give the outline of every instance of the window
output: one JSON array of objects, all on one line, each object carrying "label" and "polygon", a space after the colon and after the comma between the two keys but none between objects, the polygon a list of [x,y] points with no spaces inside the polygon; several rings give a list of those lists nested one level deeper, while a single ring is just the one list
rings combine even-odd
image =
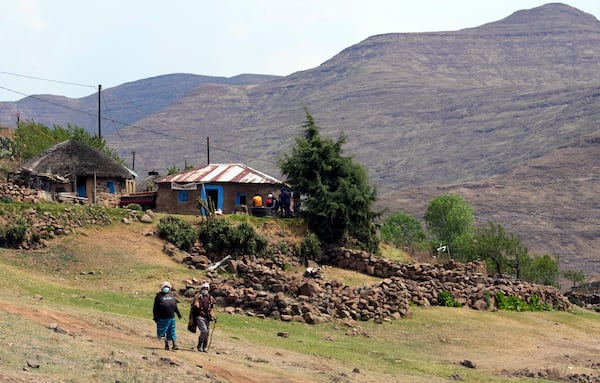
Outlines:
[{"label": "window", "polygon": [[178,192],[178,202],[187,202],[189,199],[189,192],[186,190],[182,190]]},{"label": "window", "polygon": [[240,206],[241,205],[247,205],[247,203],[246,198],[247,198],[245,193],[238,193],[236,196],[236,205]]}]

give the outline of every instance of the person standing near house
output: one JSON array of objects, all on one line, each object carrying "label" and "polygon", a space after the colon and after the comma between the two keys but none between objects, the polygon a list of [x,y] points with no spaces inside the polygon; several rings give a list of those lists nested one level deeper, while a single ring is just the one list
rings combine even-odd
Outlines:
[{"label": "person standing near house", "polygon": [[261,207],[263,206],[263,202],[262,198],[259,193],[255,193],[252,199],[253,205],[255,207]]},{"label": "person standing near house", "polygon": [[210,286],[208,282],[201,283],[200,292],[195,295],[192,301],[190,312],[190,314],[193,318],[196,326],[200,333],[198,339],[197,350],[203,352],[208,352],[208,347],[210,326],[210,322],[213,321],[216,323],[217,319],[214,313],[215,299],[209,293],[209,288]]},{"label": "person standing near house", "polygon": [[274,206],[274,203],[275,199],[272,193],[268,193],[267,198],[265,202],[265,206],[271,208],[275,207]]},{"label": "person standing near house", "polygon": [[164,338],[165,344],[164,346],[165,350],[169,350],[169,341],[172,341],[172,350],[179,350],[177,344],[175,313],[180,320],[182,316],[178,308],[178,302],[172,291],[172,288],[170,283],[166,281],[160,285],[160,290],[155,296],[153,308],[153,319],[156,323],[157,329],[157,334],[158,338]]},{"label": "person standing near house", "polygon": [[285,217],[290,217],[291,215],[290,208],[291,198],[291,194],[290,190],[286,187],[283,187],[281,191],[280,200],[282,211],[282,216]]}]

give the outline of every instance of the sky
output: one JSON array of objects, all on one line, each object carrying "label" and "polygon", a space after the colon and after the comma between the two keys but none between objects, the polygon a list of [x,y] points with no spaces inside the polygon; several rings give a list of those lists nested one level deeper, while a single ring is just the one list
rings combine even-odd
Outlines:
[{"label": "sky", "polygon": [[[517,10],[533,8],[553,1],[521,0],[173,0],[101,0],[0,0],[0,23],[2,30],[0,37],[0,101],[15,101],[31,95],[51,94],[77,98],[96,93],[99,85],[106,89],[129,82],[161,75],[179,73],[230,77],[245,73],[284,75],[316,67],[348,47],[376,34],[445,31],[474,27],[505,18]],[[600,0],[569,0],[562,2],[600,18]]]}]

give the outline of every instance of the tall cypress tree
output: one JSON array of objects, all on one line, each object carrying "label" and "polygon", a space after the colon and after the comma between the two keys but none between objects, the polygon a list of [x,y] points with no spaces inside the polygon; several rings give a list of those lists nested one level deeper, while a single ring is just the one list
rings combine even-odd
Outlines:
[{"label": "tall cypress tree", "polygon": [[348,238],[362,249],[375,253],[379,253],[379,244],[373,222],[375,215],[371,208],[376,199],[376,190],[369,185],[367,171],[363,166],[353,161],[351,157],[342,156],[342,147],[347,137],[343,134],[335,141],[320,136],[319,129],[310,113],[306,110],[306,122],[302,125],[303,135],[295,139],[295,145],[289,154],[284,154],[280,160],[280,168],[293,190],[301,193],[308,198],[303,204],[305,208],[303,214],[310,229],[325,243],[339,245],[346,244]]}]

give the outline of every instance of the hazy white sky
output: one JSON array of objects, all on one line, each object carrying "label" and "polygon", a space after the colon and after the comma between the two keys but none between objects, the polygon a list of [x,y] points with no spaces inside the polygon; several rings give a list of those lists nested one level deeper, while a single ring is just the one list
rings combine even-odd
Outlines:
[{"label": "hazy white sky", "polygon": [[[552,1],[532,0],[171,0],[0,0],[0,24],[2,28],[0,39],[0,101],[14,101],[33,94],[53,94],[71,97],[82,97],[96,92],[98,83],[105,89],[127,82],[170,73],[186,73],[229,77],[244,73],[284,75],[315,67],[346,48],[376,34],[402,32],[447,31],[477,26],[504,18],[518,10],[536,7]],[[569,0],[565,3],[600,18],[600,0]],[[69,85],[41,79],[84,85]]]}]

